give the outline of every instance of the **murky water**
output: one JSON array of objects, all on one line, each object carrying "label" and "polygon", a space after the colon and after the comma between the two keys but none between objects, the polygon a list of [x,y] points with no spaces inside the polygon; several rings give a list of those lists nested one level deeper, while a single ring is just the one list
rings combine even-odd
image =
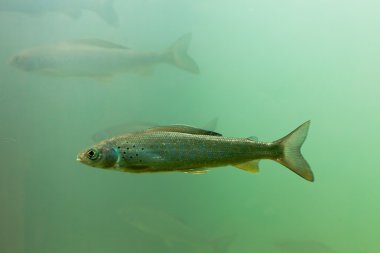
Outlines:
[{"label": "murky water", "polygon": [[[0,252],[50,253],[115,252],[147,253],[156,252],[228,252],[245,253],[258,252],[279,253],[283,252],[340,253],[379,252],[378,237],[380,231],[378,179],[380,175],[377,159],[380,123],[377,115],[380,110],[380,76],[378,71],[380,50],[378,1],[363,1],[218,1],[131,0],[99,1],[92,0],[66,1],[65,5],[52,1],[37,0],[31,5],[25,1],[4,0],[0,5],[1,48],[0,53],[0,115],[1,119],[0,152],[2,158],[0,176]],[[233,167],[216,168],[201,176],[181,173],[146,174],[130,174],[87,167],[76,161],[76,153],[94,143],[93,137],[111,130],[147,122],[158,125],[181,124],[203,127],[216,117],[218,122],[215,130],[225,136],[242,137],[257,136],[260,141],[271,141],[282,137],[306,120],[311,120],[310,132],[302,150],[315,175],[315,183],[307,182],[277,163],[262,160],[260,173],[252,174]],[[181,36],[190,32],[192,36],[187,53],[199,66],[200,74],[194,74],[167,63],[158,64],[152,69],[139,66],[128,72],[101,78],[82,76],[58,75],[55,66],[38,72],[41,62],[32,61],[28,71],[9,65],[9,59],[23,50],[69,40],[100,39],[143,52],[162,52]],[[92,64],[101,63],[98,58],[87,62]]]}]

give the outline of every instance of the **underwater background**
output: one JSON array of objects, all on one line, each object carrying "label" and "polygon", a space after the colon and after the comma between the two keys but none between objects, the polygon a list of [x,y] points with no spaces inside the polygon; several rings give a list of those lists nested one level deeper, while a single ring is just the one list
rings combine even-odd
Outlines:
[{"label": "underwater background", "polygon": [[[320,252],[365,253],[380,252],[379,180],[380,106],[380,31],[379,1],[360,1],[238,0],[234,1],[166,0],[115,0],[112,5],[118,16],[118,25],[111,25],[95,13],[86,10],[74,18],[59,12],[33,13],[0,10],[0,129],[0,252],[52,253],[109,252],[145,253],[158,252],[231,252],[235,253]],[[203,175],[191,175],[182,173],[134,174],[103,170],[84,166],[76,161],[76,153],[94,143],[93,135],[114,126],[139,122],[153,122],[158,125],[183,124],[202,127],[215,118],[219,120],[215,131],[231,137],[257,136],[260,141],[272,141],[284,136],[306,120],[311,120],[310,131],[302,150],[315,175],[315,183],[307,182],[284,167],[272,161],[261,161],[261,173],[253,174],[231,167],[216,168]],[[23,49],[70,39],[98,38],[143,50],[164,50],[180,36],[189,32],[193,35],[188,54],[199,64],[200,74],[195,75],[168,65],[158,65],[153,76],[143,76],[131,73],[120,74],[105,82],[89,78],[59,77],[21,71],[8,64],[9,57]]]}]

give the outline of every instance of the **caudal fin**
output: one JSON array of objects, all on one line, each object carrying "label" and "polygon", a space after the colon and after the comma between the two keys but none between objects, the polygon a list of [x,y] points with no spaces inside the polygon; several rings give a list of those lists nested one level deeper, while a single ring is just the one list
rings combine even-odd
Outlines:
[{"label": "caudal fin", "polygon": [[189,55],[188,57],[187,51],[190,44],[191,38],[191,33],[189,33],[182,36],[166,51],[165,52],[165,56],[168,58],[169,62],[179,68],[192,73],[197,74],[200,72],[197,64]]},{"label": "caudal fin", "polygon": [[283,151],[282,156],[275,160],[288,168],[300,176],[309,181],[314,181],[314,177],[309,165],[302,155],[300,149],[306,138],[310,124],[310,121],[307,121],[300,126],[289,134],[281,139],[275,142],[283,147]]}]

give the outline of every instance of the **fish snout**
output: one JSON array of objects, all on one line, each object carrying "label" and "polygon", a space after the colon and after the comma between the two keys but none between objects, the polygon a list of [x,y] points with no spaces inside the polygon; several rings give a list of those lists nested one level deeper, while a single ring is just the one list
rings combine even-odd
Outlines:
[{"label": "fish snout", "polygon": [[76,162],[77,161],[81,163],[83,163],[84,159],[84,153],[82,152],[78,154],[76,158]]},{"label": "fish snout", "polygon": [[32,59],[26,55],[20,54],[18,54],[13,56],[8,60],[8,64],[17,68],[21,69],[25,71],[31,71],[37,68],[38,68],[38,64]]}]

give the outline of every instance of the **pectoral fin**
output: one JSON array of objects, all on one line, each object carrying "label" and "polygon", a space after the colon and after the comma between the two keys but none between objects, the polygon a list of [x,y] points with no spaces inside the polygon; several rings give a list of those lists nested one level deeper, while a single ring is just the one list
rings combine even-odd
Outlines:
[{"label": "pectoral fin", "polygon": [[251,172],[252,173],[257,173],[259,172],[259,168],[258,164],[260,160],[253,160],[251,161],[239,164],[232,165],[240,169]]}]

